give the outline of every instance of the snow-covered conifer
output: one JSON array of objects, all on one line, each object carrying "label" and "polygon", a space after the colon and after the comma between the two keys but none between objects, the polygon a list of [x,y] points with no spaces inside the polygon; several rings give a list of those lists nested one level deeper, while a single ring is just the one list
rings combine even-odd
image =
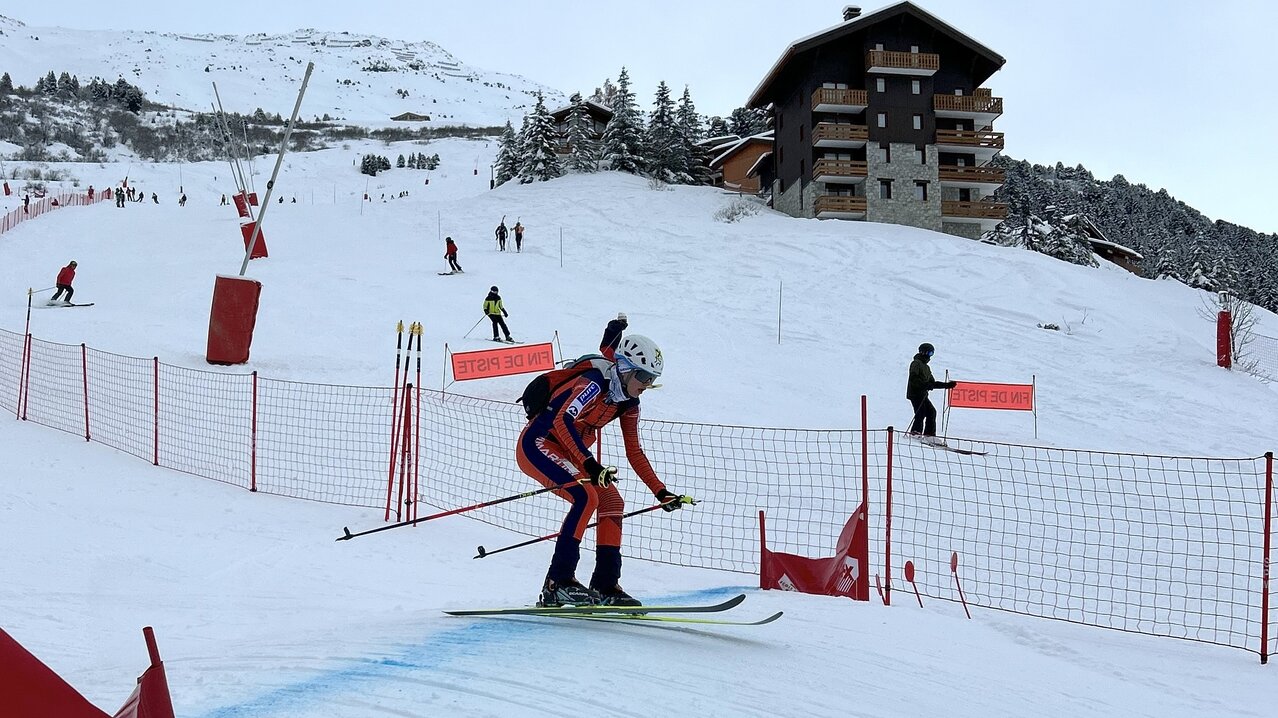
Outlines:
[{"label": "snow-covered conifer", "polygon": [[545,105],[543,94],[539,91],[536,95],[536,102],[532,111],[525,118],[525,128],[521,133],[522,155],[519,174],[519,183],[526,184],[538,181],[546,181],[562,176],[563,171],[558,154],[560,139],[556,124]]},{"label": "snow-covered conifer", "polygon": [[607,126],[602,138],[602,158],[610,169],[637,174],[645,170],[646,164],[644,155],[642,122],[634,95],[630,88],[630,82],[627,70],[623,67],[620,74],[612,108],[614,114]]},{"label": "snow-covered conifer", "polygon": [[593,172],[597,170],[599,153],[598,143],[594,137],[594,120],[590,115],[585,102],[579,93],[575,93],[570,98],[571,108],[566,119],[566,131],[565,140],[569,149],[568,168],[575,172]]}]

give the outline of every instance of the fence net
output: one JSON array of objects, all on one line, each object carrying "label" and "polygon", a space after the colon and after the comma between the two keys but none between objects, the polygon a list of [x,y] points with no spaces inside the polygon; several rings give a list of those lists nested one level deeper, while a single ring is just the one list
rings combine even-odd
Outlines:
[{"label": "fence net", "polygon": [[[978,606],[1141,633],[1189,639],[1259,651],[1262,625],[1275,626],[1278,600],[1261,616],[1267,460],[1150,456],[951,440],[956,448],[975,449],[986,455],[960,454],[883,430],[820,430],[711,425],[644,419],[639,430],[646,453],[671,490],[698,498],[698,506],[670,513],[654,511],[626,520],[624,552],[632,558],[754,574],[759,560],[758,511],[767,513],[769,549],[813,557],[830,556],[843,525],[862,500],[862,451],[868,464],[872,572],[900,591],[904,561],[914,562],[919,592],[934,598],[955,599],[949,558],[956,553],[966,598]],[[413,405],[420,427],[413,439],[419,477],[418,496],[400,496],[389,474],[392,439],[403,427],[393,408],[400,389],[312,384],[170,366],[156,361],[32,339],[25,380],[22,335],[0,330],[0,406],[19,418],[103,443],[164,467],[280,496],[393,511],[390,518],[400,519],[411,500],[442,511],[528,491],[540,486],[518,470],[513,449],[526,421],[518,405],[423,389]],[[568,507],[564,499],[547,493],[466,514],[495,527],[488,549],[557,532]],[[653,506],[656,501],[626,463],[619,427],[610,424],[602,433],[597,456],[621,469],[620,489],[630,510]],[[520,560],[548,561],[551,544],[522,550]],[[1269,635],[1267,653],[1278,651],[1278,635]]]}]

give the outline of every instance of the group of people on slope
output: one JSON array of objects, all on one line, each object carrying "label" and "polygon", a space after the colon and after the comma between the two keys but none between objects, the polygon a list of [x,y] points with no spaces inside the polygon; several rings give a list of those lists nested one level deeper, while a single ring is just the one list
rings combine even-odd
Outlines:
[{"label": "group of people on slope", "polygon": [[[507,239],[512,230],[505,225],[505,218],[504,216],[495,230],[495,237],[499,251],[506,251],[506,247]],[[516,249],[517,253],[522,251],[523,234],[525,229],[518,219],[513,228]]]}]

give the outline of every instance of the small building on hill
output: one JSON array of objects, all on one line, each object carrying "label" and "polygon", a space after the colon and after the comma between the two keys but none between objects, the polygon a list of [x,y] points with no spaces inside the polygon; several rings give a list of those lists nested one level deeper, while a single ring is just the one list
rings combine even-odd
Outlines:
[{"label": "small building on hill", "polygon": [[1125,269],[1134,274],[1140,274],[1139,262],[1143,261],[1143,255],[1128,247],[1111,241],[1105,235],[1086,215],[1080,214],[1066,216],[1062,218],[1065,223],[1077,229],[1086,236],[1093,252],[1102,258]]},{"label": "small building on hill", "polygon": [[412,112],[404,112],[399,115],[391,117],[391,121],[430,121],[431,117],[429,115],[425,115]]},{"label": "small building on hill", "polygon": [[761,158],[771,154],[773,146],[772,131],[749,136],[712,148],[708,166],[711,171],[714,185],[738,192],[757,194],[763,188],[757,166]]},{"label": "small building on hill", "polygon": [[[591,137],[596,141],[601,139],[608,123],[611,119],[613,114],[610,108],[590,100],[583,100],[586,111],[591,120]],[[568,135],[568,119],[574,105],[566,105],[555,110],[550,113],[555,123],[556,130],[562,138]],[[567,152],[569,148],[565,146],[561,148],[561,152]]]}]

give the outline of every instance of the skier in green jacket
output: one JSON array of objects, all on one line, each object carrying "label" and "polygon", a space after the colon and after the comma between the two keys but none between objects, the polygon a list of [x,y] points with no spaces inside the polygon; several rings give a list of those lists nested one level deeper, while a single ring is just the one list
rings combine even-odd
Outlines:
[{"label": "skier in green jacket", "polygon": [[492,341],[500,341],[498,330],[504,332],[506,342],[513,342],[512,336],[504,321],[504,317],[509,316],[504,307],[497,286],[492,286],[483,304],[483,310],[485,314],[492,322],[493,334]]}]

